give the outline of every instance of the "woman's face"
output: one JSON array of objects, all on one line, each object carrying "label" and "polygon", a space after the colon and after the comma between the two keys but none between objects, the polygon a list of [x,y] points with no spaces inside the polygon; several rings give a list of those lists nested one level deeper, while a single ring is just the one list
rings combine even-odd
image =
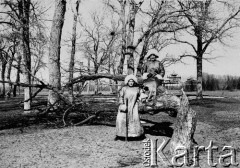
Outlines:
[{"label": "woman's face", "polygon": [[131,88],[134,84],[134,80],[130,79],[128,82],[128,84]]}]

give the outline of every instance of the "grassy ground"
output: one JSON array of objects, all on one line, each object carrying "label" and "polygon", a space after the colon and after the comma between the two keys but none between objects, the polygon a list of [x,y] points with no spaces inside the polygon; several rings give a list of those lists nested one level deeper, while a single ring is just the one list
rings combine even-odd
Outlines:
[{"label": "grassy ground", "polygon": [[[131,167],[138,168],[145,167],[142,165],[143,159],[143,145],[141,140],[131,141],[127,142],[121,141],[114,141],[115,133],[115,125],[116,111],[111,113],[103,113],[100,117],[99,122],[95,122],[94,125],[86,126],[62,128],[56,128],[43,121],[39,122],[34,120],[26,124],[21,115],[22,110],[19,107],[18,102],[23,98],[18,98],[7,101],[1,100],[0,107],[0,168],[11,167],[47,168],[48,167],[53,168],[58,167],[83,168],[96,167],[100,168],[109,167],[113,168],[122,167]],[[211,139],[218,148],[219,146],[219,151],[214,153],[214,161],[217,162],[219,157],[222,153],[222,147],[225,145],[232,145],[237,151],[237,160],[240,164],[240,146],[240,99],[236,98],[207,98],[202,100],[191,100],[190,105],[197,113],[197,118],[198,122],[194,138],[198,144],[207,147]],[[160,143],[163,138],[170,138],[173,132],[173,126],[176,118],[169,117],[166,113],[159,113],[154,115],[146,114],[141,115],[141,119],[145,121],[144,128],[147,138],[158,138]],[[207,163],[207,152],[200,152],[200,166],[205,168],[210,167]],[[37,98],[34,104],[35,106],[46,105],[46,97],[42,96]],[[92,103],[93,108],[107,108],[102,104],[96,103]],[[238,97],[239,93],[232,93],[223,93],[231,97]],[[159,167],[165,167],[159,158],[158,163]],[[171,158],[167,151],[168,147],[165,149],[167,157]],[[107,118],[108,125],[103,125]],[[221,93],[216,93],[212,96],[217,96]]]},{"label": "grassy ground", "polygon": [[236,91],[205,91],[204,93],[208,95],[217,96],[221,96],[230,98],[228,97],[234,97],[239,98],[240,96],[240,91],[238,90]]}]

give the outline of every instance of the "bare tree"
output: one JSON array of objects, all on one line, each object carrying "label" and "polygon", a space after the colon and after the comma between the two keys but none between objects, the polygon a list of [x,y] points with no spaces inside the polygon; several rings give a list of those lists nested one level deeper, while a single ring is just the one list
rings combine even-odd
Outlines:
[{"label": "bare tree", "polygon": [[[176,3],[164,0],[158,1],[159,0],[149,1],[139,1],[137,4],[135,0],[130,0],[125,2],[124,7],[129,6],[128,16],[128,20],[123,23],[123,19],[127,12],[123,15],[123,5],[121,3],[121,8],[120,12],[116,4],[115,6],[108,1],[106,3],[109,8],[114,12],[118,14],[121,21],[122,30],[122,48],[121,50],[122,54],[120,59],[119,70],[123,67],[124,57],[128,54],[127,62],[129,73],[134,69],[133,58],[136,59],[139,55],[139,60],[136,73],[139,77],[141,75],[141,71],[145,56],[150,48],[154,48],[159,51],[171,43],[171,34],[176,31],[187,28],[186,26],[181,24],[181,10],[176,8]],[[142,23],[136,27],[135,22],[137,16],[145,19],[138,19]],[[174,63],[180,59],[168,58],[168,65],[170,62]],[[148,8],[144,10],[140,8],[143,3],[148,3]],[[129,38],[124,38],[124,32],[127,32]],[[123,26],[122,25],[128,25],[128,29]],[[139,37],[136,39],[134,41],[134,37]],[[159,36],[162,39],[158,39]],[[135,52],[138,51],[138,53]]]},{"label": "bare tree", "polygon": [[[0,3],[3,10],[1,13],[2,17],[0,19],[5,21],[0,25],[4,28],[5,38],[8,43],[8,50],[7,50],[9,57],[7,78],[9,82],[9,87],[10,89],[7,94],[10,95],[12,90],[11,88],[10,75],[11,77],[12,68],[17,68],[17,73],[16,77],[18,78],[16,81],[20,82],[20,71],[23,75],[23,79],[25,83],[29,83],[29,86],[33,82],[34,78],[32,78],[36,73],[42,66],[41,58],[43,57],[44,47],[42,46],[38,48],[38,53],[36,52],[37,48],[37,43],[43,39],[38,35],[41,29],[42,32],[42,25],[43,23],[39,20],[43,13],[45,13],[41,9],[40,4],[36,1],[33,2],[29,0],[21,0],[17,1],[5,0]],[[30,112],[31,107],[31,88],[25,88],[25,100],[24,104],[25,108],[25,113]],[[23,59],[19,59],[14,57],[15,53],[17,53]],[[14,92],[17,86],[14,86]],[[22,60],[22,63],[18,61]],[[14,65],[16,61],[17,65]],[[14,94],[14,96],[16,95],[16,91]],[[46,40],[44,43],[46,44]]]},{"label": "bare tree", "polygon": [[[96,13],[92,15],[93,23],[93,27],[88,26],[82,24],[84,34],[86,38],[86,39],[82,46],[82,50],[93,64],[93,73],[96,74],[100,72],[98,71],[105,69],[104,67],[109,65],[108,64],[109,58],[112,51],[112,46],[114,42],[116,39],[117,34],[114,26],[110,28],[109,28],[105,26],[103,17],[99,17]],[[97,94],[98,90],[98,80],[95,80],[96,87],[95,88],[95,94]]]},{"label": "bare tree", "polygon": [[[171,1],[161,0],[162,1],[157,1],[155,0],[149,4],[149,8],[145,11],[141,10],[141,14],[145,16],[147,21],[143,22],[146,23],[140,29],[142,30],[141,33],[140,37],[138,39],[135,43],[133,48],[137,48],[142,42],[141,49],[137,70],[137,74],[140,74],[144,60],[145,56],[147,53],[149,49],[155,49],[158,51],[160,51],[165,47],[172,44],[171,39],[172,39],[172,35],[173,33],[183,29],[187,28],[187,26],[181,24],[181,12],[182,10],[177,9],[175,3]],[[167,56],[169,57],[161,61],[167,65],[176,63],[179,59],[177,59]]]},{"label": "bare tree", "polygon": [[[186,22],[190,27],[184,31],[186,35],[195,37],[197,41],[189,41],[184,38],[184,41],[176,32],[175,37],[176,41],[190,46],[193,51],[182,55],[181,57],[191,57],[196,59],[197,75],[198,86],[197,87],[197,98],[202,98],[202,65],[204,59],[208,60],[212,58],[205,57],[211,45],[216,42],[224,42],[223,40],[229,37],[231,37],[229,33],[232,33],[233,28],[239,27],[239,23],[237,17],[240,11],[240,4],[229,4],[232,2],[224,1],[214,1],[210,0],[200,1],[183,1],[179,0],[178,2],[180,7],[183,11],[182,13],[186,20]],[[223,14],[219,12],[217,7],[225,8]]]},{"label": "bare tree", "polygon": [[[37,26],[37,30],[35,30],[35,34],[31,33],[31,37],[30,41],[31,43],[30,48],[31,46],[32,60],[32,69],[31,71],[33,76],[34,76],[36,76],[37,72],[42,68],[46,67],[46,63],[43,61],[43,57],[47,54],[46,53],[48,42],[47,36],[45,35],[44,31],[46,31],[46,30],[43,26],[38,24]],[[35,80],[35,79],[34,77],[32,79],[32,84]]]},{"label": "bare tree", "polygon": [[[5,0],[0,4],[5,9],[0,13],[4,16],[1,19],[5,21],[0,23],[7,25],[9,29],[4,30],[9,34],[7,38],[9,42],[14,43],[10,45],[10,46],[8,51],[10,56],[8,69],[8,73],[7,77],[9,81],[10,80],[11,73],[11,69],[13,64],[13,61],[17,61],[18,64],[19,65],[13,67],[17,68],[17,81],[20,82],[18,77],[20,72],[23,74],[23,83],[24,83],[30,86],[32,78],[32,61],[31,44],[30,46],[31,40],[31,36],[34,42],[33,34],[34,30],[30,30],[31,26],[33,27],[34,23],[37,23],[36,18],[37,20],[38,15],[36,11],[37,7],[35,2],[33,4],[31,0],[23,0],[15,1]],[[24,114],[31,112],[31,87],[24,87]],[[14,55],[16,52],[20,54],[22,59],[14,59]],[[16,46],[20,43],[21,45],[21,49],[19,48],[21,51],[16,51]],[[22,65],[18,60],[22,60]],[[15,42],[11,41],[15,38]],[[12,82],[9,82],[9,86]]]},{"label": "bare tree", "polygon": [[[13,64],[14,60],[15,62],[15,57],[16,49],[19,44],[19,41],[20,39],[18,34],[14,32],[10,31],[3,31],[5,32],[1,34],[1,42],[0,44],[1,48],[0,50],[1,54],[2,72],[1,71],[2,77],[2,79],[4,82],[7,78],[7,81],[10,81],[12,70],[13,67],[16,68]],[[3,92],[8,91],[1,96],[8,98],[9,97],[10,97],[12,90],[12,84],[10,83],[8,83],[8,88],[7,86],[5,90],[5,86],[2,82],[2,84],[4,87]],[[6,76],[6,79],[5,78]]]},{"label": "bare tree", "polygon": [[[48,65],[49,73],[49,84],[56,88],[56,90],[61,90],[61,82],[60,63],[60,54],[62,30],[64,22],[64,18],[66,9],[66,1],[64,0],[55,0],[55,11],[54,13],[52,25],[50,37],[49,52],[49,58],[48,62],[49,66]],[[56,104],[56,103],[59,99],[59,95],[55,92],[52,90],[49,91],[48,101],[51,105]]]}]

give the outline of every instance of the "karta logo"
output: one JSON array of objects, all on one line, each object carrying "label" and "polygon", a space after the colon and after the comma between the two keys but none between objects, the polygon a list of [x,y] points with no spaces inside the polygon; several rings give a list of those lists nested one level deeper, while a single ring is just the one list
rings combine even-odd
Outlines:
[{"label": "karta logo", "polygon": [[[174,167],[174,166],[181,167],[184,165],[189,166],[190,164],[189,157],[190,159],[190,150],[183,146],[177,146],[175,149],[175,155],[172,156],[169,160],[164,153],[164,150],[170,141],[170,139],[167,140],[163,139],[162,142],[159,147],[157,147],[157,143],[158,139],[147,139],[143,141],[144,147],[144,158],[143,165],[146,167],[156,167],[158,162],[158,157],[160,160],[165,166]],[[218,163],[214,161],[214,151],[218,151],[219,147],[213,145],[213,141],[210,141],[209,145],[208,147],[200,146],[194,146],[192,151],[193,155],[192,157],[193,161],[192,166],[195,167],[200,167],[199,160],[199,152],[202,151],[206,151],[207,153],[207,162],[210,167],[215,167],[219,164],[224,167],[234,166],[238,166],[239,164],[236,159],[236,151],[233,147],[229,146],[224,146],[222,149],[223,152],[228,152],[224,154],[216,157],[217,158],[219,158]],[[225,160],[227,160],[227,158],[230,158],[230,162]]]}]

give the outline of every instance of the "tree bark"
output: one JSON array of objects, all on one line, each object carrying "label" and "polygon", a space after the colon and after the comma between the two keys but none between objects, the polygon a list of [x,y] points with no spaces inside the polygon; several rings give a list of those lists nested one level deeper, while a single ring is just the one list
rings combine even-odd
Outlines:
[{"label": "tree bark", "polygon": [[[21,59],[22,59],[20,55],[17,57],[17,71],[15,83],[19,83],[20,81],[20,75],[21,69],[20,71],[21,65]],[[17,87],[19,86],[15,85],[14,84],[13,91],[13,97],[16,97],[17,93]]]},{"label": "tree bark", "polygon": [[[80,82],[84,82],[88,80],[94,80],[98,79],[103,78],[111,79],[115,81],[124,81],[124,80],[126,76],[127,75],[114,75],[110,74],[98,73],[99,74],[86,75],[82,75],[79,77],[74,78],[71,83],[67,83],[66,86]],[[141,80],[140,77],[139,80]]]},{"label": "tree bark", "polygon": [[[31,58],[30,47],[30,43],[29,22],[30,24],[29,20],[30,8],[31,0],[23,0],[19,2],[19,9],[21,24],[21,34],[23,58],[22,60],[23,64],[22,68],[23,76],[23,83],[29,84],[30,86],[31,82]],[[31,87],[25,87],[24,90],[24,114],[27,114],[31,112]]]},{"label": "tree bark", "polygon": [[[91,72],[90,67],[90,57],[88,57],[88,74],[92,73]],[[90,92],[90,87],[91,83],[92,82],[88,81],[87,90],[87,94],[91,93]]]},{"label": "tree bark", "polygon": [[[1,58],[0,58],[2,63],[1,72],[1,80],[4,81],[5,81],[5,75],[7,63],[7,56],[5,52],[4,54],[1,50],[0,53]],[[5,88],[5,83],[2,83],[2,87],[1,85],[0,89],[2,89],[1,94],[0,92],[0,96],[5,97],[6,87]]]},{"label": "tree bark", "polygon": [[142,76],[142,70],[145,56],[147,53],[148,52],[149,40],[150,30],[147,34],[145,39],[144,40],[143,46],[142,49],[139,60],[137,68],[137,76]]},{"label": "tree bark", "polygon": [[[77,22],[79,6],[80,0],[77,0],[76,3],[76,9],[74,11],[73,21],[72,34],[72,47],[70,60],[69,67],[69,81],[70,83],[73,78],[74,70],[75,51],[76,45],[76,32]],[[69,94],[69,99],[72,104],[74,101],[73,89],[73,85],[72,85],[68,88]]]},{"label": "tree bark", "polygon": [[175,113],[177,113],[178,110],[180,106],[180,100],[176,95],[168,94],[157,95],[156,99],[146,103],[140,103],[139,106],[139,111],[143,113],[147,112],[156,113],[154,112],[165,111],[171,111]]},{"label": "tree bark", "polygon": [[[64,18],[66,9],[66,1],[64,0],[55,0],[55,10],[53,20],[50,37],[49,52],[48,66],[49,70],[49,84],[56,88],[58,90],[62,89],[61,88],[61,82],[60,63],[60,56],[61,40],[62,30],[64,22]],[[59,101],[59,97],[57,93],[51,90],[49,91],[48,100],[49,104],[56,104],[55,108],[57,106],[56,102]]]},{"label": "tree bark", "polygon": [[[12,65],[14,57],[15,51],[12,53],[12,55],[9,61],[7,73],[7,80],[10,82],[11,80],[10,81],[12,69]],[[8,91],[6,95],[6,98],[10,98],[11,96],[12,88],[12,84],[10,83],[8,85],[9,86]]]},{"label": "tree bark", "polygon": [[134,51],[135,49],[133,47],[134,38],[135,22],[136,14],[138,9],[137,4],[133,1],[131,1],[130,4],[130,9],[128,21],[129,21],[128,26],[129,30],[128,28],[129,33],[128,31],[127,46],[128,46],[127,48],[127,52],[126,54],[128,55],[127,62],[127,66],[128,74],[134,74]]},{"label": "tree bark", "polygon": [[[112,52],[109,53],[108,67],[108,73],[111,74],[111,59],[110,55],[112,55]],[[113,92],[112,83],[111,79],[109,79],[110,91],[111,94]]]},{"label": "tree bark", "polygon": [[197,68],[197,99],[201,99],[203,98],[202,91],[202,67],[203,51],[203,29],[202,25],[203,23],[201,19],[200,18],[198,25],[195,29],[196,29],[195,31],[197,38],[197,53],[196,51],[197,56],[196,60],[197,66],[196,64]]},{"label": "tree bark", "polygon": [[[124,80],[126,76],[127,75],[117,75],[102,73],[97,73],[99,74],[82,75],[73,79],[72,82],[68,83],[67,82],[65,86],[68,87],[70,85],[81,82],[84,83],[86,81],[90,80],[94,80],[102,78],[111,79],[115,81],[124,81]],[[143,78],[141,77],[137,77],[139,84],[142,84],[143,82]],[[168,84],[168,82],[163,81],[162,85],[163,84]]]},{"label": "tree bark", "polygon": [[185,93],[183,91],[183,95],[181,99],[180,105],[177,111],[178,111],[177,117],[176,121],[174,125],[174,131],[171,139],[170,146],[170,150],[173,155],[179,154],[180,151],[176,151],[177,148],[182,146],[189,150],[192,145],[193,145],[194,139],[194,134],[196,127],[196,113],[194,110],[193,111],[189,105],[188,99]]},{"label": "tree bark", "polygon": [[123,74],[123,69],[125,57],[126,49],[126,28],[125,13],[126,0],[119,0],[121,7],[121,15],[120,19],[122,26],[122,39],[121,46],[122,50],[121,48],[121,53],[120,62],[118,68],[118,74]]},{"label": "tree bark", "polygon": [[99,91],[98,80],[97,78],[95,81],[95,83],[94,94],[97,95]]},{"label": "tree bark", "polygon": [[[117,80],[113,80],[115,81],[115,87],[113,84],[113,91],[114,89],[113,93],[117,93],[118,89],[118,81]],[[116,71],[115,66],[113,63],[112,69],[113,75],[116,75]]]},{"label": "tree bark", "polygon": [[203,98],[202,89],[202,57],[198,57],[196,61],[197,63],[197,99],[201,99]]},{"label": "tree bark", "polygon": [[[99,80],[101,78],[97,78],[94,82],[95,82],[94,94],[97,95],[99,91],[99,84],[98,86]],[[96,62],[95,64],[95,73],[97,76],[98,72],[98,67]],[[95,57],[97,58],[97,56]],[[98,59],[96,59],[96,60],[97,60]]]}]

